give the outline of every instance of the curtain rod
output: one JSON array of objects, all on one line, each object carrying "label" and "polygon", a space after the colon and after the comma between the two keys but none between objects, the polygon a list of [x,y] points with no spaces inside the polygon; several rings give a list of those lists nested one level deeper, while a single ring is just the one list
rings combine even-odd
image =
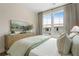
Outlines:
[{"label": "curtain rod", "polygon": [[73,3],[70,3],[60,6],[53,8],[43,11],[37,13],[46,12],[52,10],[65,6],[72,4]]}]

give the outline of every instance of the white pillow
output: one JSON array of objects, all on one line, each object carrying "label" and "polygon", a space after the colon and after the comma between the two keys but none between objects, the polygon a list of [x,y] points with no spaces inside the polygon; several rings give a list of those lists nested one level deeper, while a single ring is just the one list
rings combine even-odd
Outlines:
[{"label": "white pillow", "polygon": [[57,41],[57,44],[58,50],[61,55],[65,55],[69,54],[71,45],[71,38],[70,40],[67,34],[63,34],[62,37],[61,35]]},{"label": "white pillow", "polygon": [[69,38],[71,39],[76,35],[78,34],[76,33],[70,33]]},{"label": "white pillow", "polygon": [[79,56],[79,35],[75,35],[77,36],[73,37],[72,42],[73,43],[72,48],[71,50],[73,55],[75,56]]}]

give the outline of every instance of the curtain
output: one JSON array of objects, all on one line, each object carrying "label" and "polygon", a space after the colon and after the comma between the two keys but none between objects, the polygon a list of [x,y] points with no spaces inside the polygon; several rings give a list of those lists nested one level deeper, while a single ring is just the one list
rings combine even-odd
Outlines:
[{"label": "curtain", "polygon": [[38,12],[38,24],[37,31],[37,35],[41,35],[42,33],[42,26],[43,14],[41,11],[39,14]]},{"label": "curtain", "polygon": [[79,3],[76,3],[77,13],[77,24],[79,27]]},{"label": "curtain", "polygon": [[70,34],[68,33],[70,33],[70,29],[72,29],[72,27],[76,25],[77,21],[76,12],[76,4],[69,4],[65,6],[64,7],[64,25],[66,33]]}]

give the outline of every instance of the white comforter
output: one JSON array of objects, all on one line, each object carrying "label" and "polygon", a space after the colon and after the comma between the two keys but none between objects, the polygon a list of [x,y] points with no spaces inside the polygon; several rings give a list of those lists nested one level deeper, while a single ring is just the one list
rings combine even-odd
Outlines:
[{"label": "white comforter", "polygon": [[79,56],[79,34],[75,36],[72,40],[73,44],[72,45],[72,50],[71,50],[73,55],[75,56]]},{"label": "white comforter", "polygon": [[59,52],[58,54],[57,43],[57,39],[53,38],[52,38],[48,40],[42,44],[35,48],[30,51],[29,55],[32,56],[60,56]]},{"label": "white comforter", "polygon": [[42,35],[38,35],[40,36],[37,36],[26,38],[20,40],[15,42],[10,48],[7,53],[12,56],[21,56],[25,55],[25,54],[29,47],[30,47],[34,44],[41,42],[41,41],[47,39],[45,40],[49,39],[49,36]]}]

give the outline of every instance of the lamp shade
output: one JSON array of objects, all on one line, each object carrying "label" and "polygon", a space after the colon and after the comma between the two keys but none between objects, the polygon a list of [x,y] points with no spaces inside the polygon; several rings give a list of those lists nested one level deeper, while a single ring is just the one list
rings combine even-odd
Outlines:
[{"label": "lamp shade", "polygon": [[79,27],[78,26],[74,26],[71,30],[71,32],[79,32]]}]

